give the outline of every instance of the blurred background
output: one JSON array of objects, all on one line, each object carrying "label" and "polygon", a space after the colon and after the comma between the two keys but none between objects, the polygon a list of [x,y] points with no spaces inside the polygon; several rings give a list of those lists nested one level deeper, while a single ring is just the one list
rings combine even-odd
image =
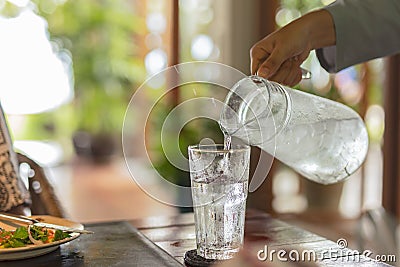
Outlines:
[{"label": "blurred background", "polygon": [[[249,49],[256,41],[307,12],[333,2],[328,0],[96,0],[0,0],[0,95],[17,149],[38,162],[45,170],[69,218],[83,222],[102,220],[139,218],[157,215],[166,215],[189,211],[161,204],[143,193],[130,177],[124,162],[121,145],[122,126],[126,108],[134,92],[145,80],[167,67],[182,62],[201,60],[225,63],[249,75]],[[400,215],[397,173],[398,152],[397,129],[399,112],[391,101],[384,102],[384,98],[396,100],[399,82],[395,74],[400,61],[395,57],[388,59],[379,59],[344,70],[336,75],[330,75],[320,67],[316,55],[312,53],[303,66],[312,72],[312,79],[302,82],[296,88],[344,103],[355,109],[365,119],[370,139],[369,155],[362,168],[344,183],[324,186],[310,182],[276,161],[263,186],[249,196],[249,208],[261,209],[335,240],[339,237],[346,237],[356,242],[356,237],[371,238],[375,222],[359,227],[367,211],[380,210],[383,204],[394,217]],[[188,184],[188,174],[172,166],[163,155],[160,143],[160,128],[168,111],[182,102],[195,96],[212,96],[223,101],[226,91],[199,84],[182,86],[164,95],[152,112],[146,124],[146,144],[155,168],[167,179],[183,185]],[[187,146],[208,137],[220,142],[222,138],[217,122],[205,119],[196,119],[185,125],[179,136],[180,149],[185,155]],[[160,79],[148,85],[144,101],[152,101],[167,88],[167,80]],[[157,183],[149,177],[148,167],[141,164],[144,155],[132,153],[137,170],[156,187]],[[253,148],[252,157],[255,162],[262,152]],[[391,110],[391,115],[385,126],[385,110]],[[382,152],[385,133],[385,153]]]}]

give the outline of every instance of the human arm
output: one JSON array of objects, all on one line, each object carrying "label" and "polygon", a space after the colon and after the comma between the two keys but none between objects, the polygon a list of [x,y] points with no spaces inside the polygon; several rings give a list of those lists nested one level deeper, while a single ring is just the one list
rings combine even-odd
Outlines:
[{"label": "human arm", "polygon": [[[339,0],[321,10],[307,14],[268,36],[254,45],[251,51],[251,57],[252,63],[251,70],[254,75],[257,71],[260,76],[289,85],[297,84],[301,79],[299,66],[306,59],[306,55],[313,49],[317,49],[317,55],[322,67],[331,72],[336,72],[349,66],[375,58],[393,54],[400,51],[400,0]],[[262,69],[265,65],[269,71],[263,72]],[[274,50],[279,52],[272,56]],[[320,19],[325,16],[325,20]]]},{"label": "human arm", "polygon": [[321,48],[317,50],[317,56],[322,66],[329,72],[337,72],[349,66],[353,65],[373,59],[394,54],[400,51],[400,0],[338,0],[325,8],[332,16],[335,26],[336,42],[335,46]]},{"label": "human arm", "polygon": [[251,73],[256,74],[269,79],[289,85],[293,85],[297,83],[301,80],[301,72],[300,65],[308,56],[311,50],[335,44],[335,34],[333,21],[329,12],[323,9],[309,13],[290,23],[284,27],[274,32],[255,44],[251,50]]}]

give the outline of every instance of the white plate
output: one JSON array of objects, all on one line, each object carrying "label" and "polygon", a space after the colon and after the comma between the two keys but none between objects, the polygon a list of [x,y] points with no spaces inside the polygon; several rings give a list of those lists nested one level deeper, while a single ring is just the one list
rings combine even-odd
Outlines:
[{"label": "white plate", "polygon": [[[57,249],[60,245],[71,241],[79,237],[81,235],[78,233],[70,233],[71,237],[65,239],[50,243],[39,245],[29,245],[24,247],[14,248],[8,248],[0,249],[0,261],[24,259],[39,256],[53,251]],[[74,222],[61,218],[45,215],[39,215],[31,217],[38,219],[43,222],[55,224],[80,229],[84,228],[82,224]],[[22,225],[6,221],[0,220],[0,228],[8,230],[13,230]]]}]

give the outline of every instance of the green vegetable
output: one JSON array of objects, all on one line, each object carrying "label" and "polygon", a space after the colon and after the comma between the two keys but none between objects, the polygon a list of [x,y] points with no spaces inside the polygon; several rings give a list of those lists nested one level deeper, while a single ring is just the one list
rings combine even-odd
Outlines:
[{"label": "green vegetable", "polygon": [[60,230],[56,230],[55,233],[54,237],[54,241],[58,241],[66,238],[71,237],[70,234],[67,233]]},{"label": "green vegetable", "polygon": [[6,239],[0,244],[2,245],[6,248],[13,248],[26,246],[26,245],[31,243],[28,236],[27,228],[25,227],[20,227],[15,230],[15,232],[6,231],[2,231],[0,237],[4,238],[8,236],[10,236],[11,237]]},{"label": "green vegetable", "polygon": [[13,237],[19,239],[27,239],[28,237],[28,232],[26,227],[20,227],[16,229],[14,233]]},{"label": "green vegetable", "polygon": [[32,226],[34,227],[31,227],[31,233],[32,237],[36,240],[41,240],[41,239],[44,235],[45,234],[43,230],[42,232],[42,229],[36,226]]},{"label": "green vegetable", "polygon": [[[29,239],[28,228],[26,227],[19,227],[14,231],[6,231],[0,228],[0,246],[3,246],[5,248],[12,248],[23,247],[32,244],[31,240]],[[47,242],[49,237],[49,233],[47,229],[35,226],[31,226],[31,235],[35,240],[39,240],[43,242]],[[53,241],[58,241],[72,236],[69,234],[60,230],[55,230],[54,237]]]},{"label": "green vegetable", "polygon": [[22,247],[26,246],[26,243],[15,238],[10,238],[12,239],[7,240],[5,244],[4,245],[5,248],[13,248]]}]

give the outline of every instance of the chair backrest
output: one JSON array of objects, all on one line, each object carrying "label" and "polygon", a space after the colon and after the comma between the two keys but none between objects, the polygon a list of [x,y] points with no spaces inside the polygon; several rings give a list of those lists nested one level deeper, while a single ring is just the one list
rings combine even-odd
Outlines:
[{"label": "chair backrest", "polygon": [[28,165],[23,167],[25,168],[29,167],[28,177],[29,185],[29,190],[31,197],[31,211],[32,215],[50,215],[58,217],[65,217],[65,212],[60,203],[56,195],[53,187],[47,177],[45,173],[43,168],[36,162],[25,155],[17,153],[19,164],[26,164]]}]

